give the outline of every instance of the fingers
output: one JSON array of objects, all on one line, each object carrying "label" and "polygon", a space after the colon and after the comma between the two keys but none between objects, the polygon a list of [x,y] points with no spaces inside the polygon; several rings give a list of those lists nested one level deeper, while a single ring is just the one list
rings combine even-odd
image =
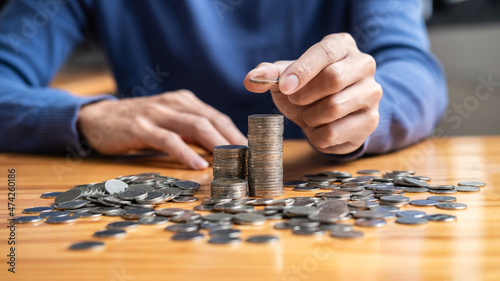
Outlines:
[{"label": "fingers", "polygon": [[214,146],[231,144],[213,125],[208,119],[200,116],[187,113],[169,112],[171,113],[166,112],[165,114],[164,123],[160,126],[171,131],[176,132],[184,137],[195,140],[208,151],[212,151]]},{"label": "fingers", "polygon": [[356,48],[354,41],[350,35],[342,34],[334,34],[327,37],[307,50],[302,56],[293,63],[284,71],[280,77],[279,88],[285,94],[289,95],[294,93],[306,85],[324,69],[328,66],[344,59],[348,54],[350,47]]},{"label": "fingers", "polygon": [[138,130],[137,137],[141,139],[147,146],[166,152],[174,157],[192,169],[200,170],[208,167],[208,163],[185,143],[178,134],[172,132],[159,127],[144,118],[136,118]]},{"label": "fingers", "polygon": [[289,97],[291,102],[298,105],[309,105],[329,95],[337,93],[363,79],[363,78],[373,76],[376,67],[374,59],[368,55],[360,53],[354,53],[349,55],[342,60],[326,67],[315,77],[308,83]]},{"label": "fingers", "polygon": [[334,121],[342,118],[353,112],[358,111],[362,109],[366,110],[372,107],[376,107],[382,96],[382,88],[372,79],[371,79],[352,85],[340,92],[326,97],[306,108],[303,113],[303,121],[310,127],[317,127]]},{"label": "fingers", "polygon": [[311,129],[306,132],[311,143],[323,153],[345,154],[354,151],[362,145],[364,141],[375,129],[378,123],[379,116],[377,109],[371,109],[369,110],[362,110],[349,115],[343,118],[319,127]]},{"label": "fingers", "polygon": [[[190,120],[182,123],[185,124],[190,123],[189,128],[193,129],[197,132],[215,132],[211,129],[215,129],[218,133],[210,134],[215,137],[212,143],[216,145],[209,144],[211,143],[206,141],[204,147],[211,151],[212,151],[213,146],[227,144],[238,144],[247,145],[247,139],[239,130],[229,117],[197,98],[192,92],[185,90],[181,90],[174,93],[163,94],[159,99],[160,103],[166,108],[171,108],[176,111],[174,119],[179,119],[178,113],[186,113],[194,116],[185,115]],[[185,131],[184,127],[179,125],[171,129],[176,132]],[[169,125],[167,120],[163,119],[162,126],[169,129]],[[197,122],[201,124],[195,124],[192,122]],[[208,120],[210,124],[206,121]],[[193,134],[192,132],[189,136]]]}]

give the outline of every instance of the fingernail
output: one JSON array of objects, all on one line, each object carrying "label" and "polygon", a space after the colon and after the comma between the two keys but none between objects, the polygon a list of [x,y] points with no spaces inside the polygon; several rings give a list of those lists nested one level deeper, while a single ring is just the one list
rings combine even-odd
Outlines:
[{"label": "fingernail", "polygon": [[280,89],[282,93],[286,94],[290,94],[294,92],[299,85],[299,81],[298,77],[294,74],[291,74],[287,76],[281,81],[280,82]]},{"label": "fingernail", "polygon": [[192,165],[195,169],[199,169],[199,170],[207,168],[209,166],[208,162],[203,159],[204,158],[199,157],[195,157],[192,161]]}]

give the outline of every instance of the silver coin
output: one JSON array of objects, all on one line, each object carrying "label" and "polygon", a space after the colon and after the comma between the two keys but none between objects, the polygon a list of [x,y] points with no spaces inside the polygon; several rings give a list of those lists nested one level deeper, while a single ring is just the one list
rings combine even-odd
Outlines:
[{"label": "silver coin", "polygon": [[431,186],[430,185],[424,181],[413,178],[407,177],[405,177],[403,178],[405,182],[414,186],[427,188]]},{"label": "silver coin", "polygon": [[292,226],[285,222],[279,222],[281,223],[276,223],[272,226],[276,229],[292,229]]},{"label": "silver coin", "polygon": [[53,224],[60,224],[71,223],[77,220],[77,217],[71,216],[66,216],[62,217],[50,217],[45,220],[46,223]]},{"label": "silver coin", "polygon": [[466,209],[467,207],[467,205],[462,203],[446,202],[442,202],[436,205],[436,207],[440,209],[455,210]]},{"label": "silver coin", "polygon": [[397,216],[400,217],[404,217],[408,216],[411,217],[415,217],[419,218],[424,217],[427,215],[425,212],[413,210],[404,210],[406,211],[401,211],[396,213]]},{"label": "silver coin", "polygon": [[279,237],[272,235],[255,235],[247,238],[246,242],[252,243],[263,244],[271,244],[276,243],[279,241]]},{"label": "silver coin", "polygon": [[69,190],[64,192],[57,196],[54,200],[54,201],[56,204],[60,204],[66,202],[74,200],[79,199],[83,194],[82,190],[78,189],[71,189]]},{"label": "silver coin", "polygon": [[395,195],[391,196],[384,196],[380,197],[380,201],[386,203],[408,203],[410,200],[410,198],[408,197],[398,195]]},{"label": "silver coin", "polygon": [[429,215],[425,217],[430,221],[448,222],[454,221],[458,218],[456,216],[445,214],[431,214],[433,215]]},{"label": "silver coin", "polygon": [[204,236],[202,233],[195,231],[191,232],[179,232],[174,234],[171,238],[172,240],[179,241],[197,241],[202,240]]},{"label": "silver coin", "polygon": [[207,241],[209,242],[207,243],[214,244],[237,244],[241,243],[242,240],[239,238],[223,236],[215,236],[217,237],[213,237]]},{"label": "silver coin", "polygon": [[456,197],[450,196],[431,196],[426,199],[431,200],[442,202],[451,202],[456,201]]},{"label": "silver coin", "polygon": [[266,222],[266,218],[265,216],[253,213],[239,213],[235,215],[234,214],[233,220],[235,223],[240,224],[244,224],[259,225],[264,224],[265,220]]},{"label": "silver coin", "polygon": [[179,181],[175,182],[175,186],[181,189],[193,189],[195,190],[200,189],[201,185],[199,183],[191,181],[183,180],[184,181]]},{"label": "silver coin", "polygon": [[75,200],[71,201],[65,202],[58,204],[57,208],[65,210],[66,209],[78,209],[84,207],[86,204],[87,206],[88,201],[84,200]]},{"label": "silver coin", "polygon": [[405,216],[401,216],[403,217],[398,217],[395,222],[400,224],[404,224],[413,225],[423,224],[427,223],[428,219],[425,217],[421,217]]},{"label": "silver coin", "polygon": [[229,214],[221,213],[215,213],[213,214],[209,214],[202,217],[205,220],[214,222],[221,221],[230,221],[233,219],[233,215]]},{"label": "silver coin", "polygon": [[385,220],[381,219],[374,219],[360,218],[355,221],[355,225],[357,226],[368,227],[382,227],[386,225],[387,224]]},{"label": "silver coin", "polygon": [[425,199],[420,199],[422,200],[414,200],[410,201],[410,205],[417,206],[433,206],[439,203],[438,201]]},{"label": "silver coin", "polygon": [[115,194],[120,193],[124,191],[128,188],[128,184],[120,180],[115,179],[111,179],[111,180],[106,181],[104,185],[105,186],[105,190],[110,194]]},{"label": "silver coin", "polygon": [[480,191],[480,188],[475,186],[457,186],[455,189],[459,192],[475,192]]},{"label": "silver coin", "polygon": [[93,218],[102,216],[102,214],[100,213],[93,213],[88,210],[84,211],[74,212],[72,215],[72,216],[78,218]]},{"label": "silver coin", "polygon": [[297,207],[293,206],[295,207],[289,208],[284,210],[284,214],[289,217],[306,217],[310,215],[318,213],[319,211],[318,209],[309,207]]},{"label": "silver coin", "polygon": [[403,191],[410,193],[421,193],[428,192],[429,190],[428,188],[418,187],[403,187]]},{"label": "silver coin", "polygon": [[49,212],[53,210],[55,208],[51,207],[30,207],[32,208],[27,208],[23,210],[23,213],[27,214],[38,213]]},{"label": "silver coin", "polygon": [[304,186],[309,182],[300,180],[296,180],[294,181],[290,181],[283,183],[284,187],[290,187],[292,188],[296,186]]},{"label": "silver coin", "polygon": [[236,237],[240,237],[241,235],[241,230],[234,229],[230,228],[224,228],[220,229],[216,228],[214,228],[210,230],[209,234],[212,236],[221,236]]},{"label": "silver coin", "polygon": [[315,191],[321,189],[317,186],[313,186],[308,185],[304,186],[296,186],[292,189],[295,191]]},{"label": "silver coin", "polygon": [[12,219],[10,220],[16,223],[21,224],[33,223],[42,221],[42,218],[39,216],[20,216]]},{"label": "silver coin", "polygon": [[168,217],[177,216],[187,211],[187,210],[179,208],[162,208],[164,209],[159,209],[155,211],[157,216],[163,216]]},{"label": "silver coin", "polygon": [[178,196],[172,200],[172,202],[181,203],[186,203],[195,202],[199,200],[197,197],[189,196]]},{"label": "silver coin", "polygon": [[83,241],[85,242],[80,242],[72,244],[69,248],[71,250],[98,250],[103,248],[105,244],[103,242],[95,241]]},{"label": "silver coin", "polygon": [[143,217],[138,220],[138,223],[144,225],[161,225],[165,224],[169,221],[167,218],[158,216],[152,216],[148,217]]},{"label": "silver coin", "polygon": [[202,204],[195,206],[193,209],[197,211],[213,211],[214,209],[214,205]]},{"label": "silver coin", "polygon": [[170,225],[165,228],[165,230],[179,233],[182,232],[190,232],[197,231],[199,228],[200,227],[196,224],[182,223],[178,223],[176,224]]},{"label": "silver coin", "polygon": [[318,227],[320,224],[320,222],[311,220],[307,218],[300,217],[298,218],[293,218],[289,219],[286,223],[288,223],[286,224],[292,227],[306,227],[311,228]]},{"label": "silver coin", "polygon": [[323,235],[326,231],[326,230],[319,228],[313,228],[301,227],[297,227],[292,230],[292,234],[299,235],[309,236],[314,235]]},{"label": "silver coin", "polygon": [[352,231],[354,228],[354,226],[349,224],[324,224],[320,226],[321,229],[337,232],[341,232]]},{"label": "silver coin", "polygon": [[39,197],[45,199],[50,199],[55,198],[59,195],[63,193],[64,192],[47,192],[45,193],[44,193]]},{"label": "silver coin", "polygon": [[360,174],[367,174],[365,175],[372,174],[379,174],[380,172],[379,170],[371,169],[364,169],[362,170],[358,170],[357,173]]},{"label": "silver coin", "polygon": [[93,234],[94,237],[103,238],[118,238],[123,237],[126,235],[126,231],[122,229],[108,229],[104,230],[98,231]]},{"label": "silver coin", "polygon": [[130,219],[138,219],[147,216],[153,216],[155,213],[155,209],[151,208],[133,208],[125,211],[124,215],[123,213],[123,218]]},{"label": "silver coin", "polygon": [[474,181],[462,181],[457,183],[459,184],[457,185],[462,186],[470,186],[481,187],[485,186],[485,183],[484,182]]},{"label": "silver coin", "polygon": [[117,195],[120,199],[127,200],[143,199],[147,196],[148,192],[149,191],[141,190],[131,190],[129,189],[125,191],[117,194]]},{"label": "silver coin", "polygon": [[139,225],[137,222],[129,221],[116,221],[118,222],[113,222],[108,224],[106,227],[106,229],[130,229],[135,228]]},{"label": "silver coin", "polygon": [[458,191],[454,188],[452,189],[429,189],[430,194],[431,193],[438,194],[452,194],[457,192]]},{"label": "silver coin", "polygon": [[63,211],[54,211],[50,212],[46,212],[42,213],[39,215],[41,218],[54,217],[58,217],[69,216],[71,213]]},{"label": "silver coin", "polygon": [[345,239],[352,239],[361,238],[364,236],[363,232],[351,230],[352,231],[341,231],[335,230],[337,231],[331,231],[330,234],[331,237]]}]

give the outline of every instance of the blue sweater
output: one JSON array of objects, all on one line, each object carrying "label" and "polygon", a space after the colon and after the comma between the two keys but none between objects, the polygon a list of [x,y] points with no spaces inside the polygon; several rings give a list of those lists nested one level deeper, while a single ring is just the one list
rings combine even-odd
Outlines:
[{"label": "blue sweater", "polygon": [[[380,104],[380,122],[376,130],[365,142],[364,146],[348,158],[354,158],[366,153],[381,153],[407,146],[429,135],[442,115],[448,101],[443,71],[431,53],[424,23],[421,17],[418,0],[391,1],[381,0],[181,0],[174,1],[146,0],[137,1],[127,0],[104,1],[82,0],[18,0],[9,2],[0,15],[0,151],[43,152],[63,151],[69,148],[79,149],[79,136],[76,127],[77,112],[81,106],[97,100],[116,97],[107,94],[91,97],[80,97],[47,86],[74,47],[86,39],[94,40],[106,54],[118,87],[118,98],[152,95],[180,89],[190,89],[202,100],[230,116],[244,134],[247,130],[247,117],[250,113],[278,113],[269,94],[256,94],[247,92],[242,83],[246,73],[262,61],[294,60],[329,33],[350,32],[356,40],[360,50],[373,56],[377,62],[376,80],[382,85],[384,94]],[[285,138],[302,138],[303,134],[298,126],[288,121],[285,128]]]}]

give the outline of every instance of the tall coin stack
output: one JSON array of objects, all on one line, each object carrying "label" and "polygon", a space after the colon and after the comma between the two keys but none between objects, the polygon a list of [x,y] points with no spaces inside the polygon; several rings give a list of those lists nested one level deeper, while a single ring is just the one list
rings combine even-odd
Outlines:
[{"label": "tall coin stack", "polygon": [[248,177],[249,195],[253,197],[273,197],[282,195],[284,193],[283,184],[283,146],[284,118],[282,115],[268,114],[257,114],[248,116]]},{"label": "tall coin stack", "polygon": [[222,145],[220,146],[215,146],[213,152],[213,176],[214,180],[225,178],[232,178],[247,179],[247,146],[239,145]]}]

